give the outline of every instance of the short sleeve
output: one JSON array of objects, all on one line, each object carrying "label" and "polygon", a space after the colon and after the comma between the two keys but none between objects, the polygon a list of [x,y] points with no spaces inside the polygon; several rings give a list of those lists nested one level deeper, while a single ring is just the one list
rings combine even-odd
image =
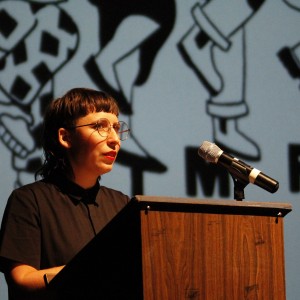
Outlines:
[{"label": "short sleeve", "polygon": [[14,191],[9,197],[2,221],[0,236],[0,271],[4,272],[10,261],[22,263],[32,266],[39,269],[40,261],[41,234],[38,207],[33,191],[28,188],[21,188]]}]

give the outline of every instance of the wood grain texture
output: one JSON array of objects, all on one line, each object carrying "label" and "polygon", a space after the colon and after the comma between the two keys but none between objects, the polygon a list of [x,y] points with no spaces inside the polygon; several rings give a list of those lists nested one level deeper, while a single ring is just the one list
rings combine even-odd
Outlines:
[{"label": "wood grain texture", "polygon": [[154,211],[141,211],[141,218],[143,280],[144,300],[163,300],[201,299],[213,300],[270,299],[274,300],[285,299],[285,287],[283,233],[283,218],[276,218],[272,216],[262,216],[210,213],[205,213]]}]

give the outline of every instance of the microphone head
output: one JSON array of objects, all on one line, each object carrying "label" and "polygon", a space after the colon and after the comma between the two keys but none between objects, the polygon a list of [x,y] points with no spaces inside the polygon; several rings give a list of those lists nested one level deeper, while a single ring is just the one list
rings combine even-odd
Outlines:
[{"label": "microphone head", "polygon": [[204,141],[201,145],[198,150],[198,155],[209,162],[213,163],[217,163],[218,160],[220,156],[223,152],[216,144],[206,141]]}]

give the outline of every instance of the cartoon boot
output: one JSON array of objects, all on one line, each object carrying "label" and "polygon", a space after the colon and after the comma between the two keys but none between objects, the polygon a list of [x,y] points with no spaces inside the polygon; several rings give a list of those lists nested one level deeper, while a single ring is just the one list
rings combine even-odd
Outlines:
[{"label": "cartoon boot", "polygon": [[208,101],[207,104],[207,110],[208,114],[212,117],[214,142],[224,150],[237,156],[246,159],[254,161],[259,160],[261,156],[259,147],[257,145],[254,141],[239,129],[238,124],[239,118],[243,117],[248,114],[248,109],[245,102],[241,102],[230,105],[226,105],[215,103]]},{"label": "cartoon boot", "polygon": [[223,83],[222,76],[218,70],[214,60],[214,47],[216,46],[223,51],[227,51],[231,45],[230,36],[244,25],[263,4],[264,0],[254,1],[240,1],[238,8],[235,0],[227,1],[217,0],[213,0],[202,6],[198,3],[192,7],[191,13],[195,23],[183,37],[178,44],[178,48],[184,60],[211,94],[215,95],[222,89]]}]

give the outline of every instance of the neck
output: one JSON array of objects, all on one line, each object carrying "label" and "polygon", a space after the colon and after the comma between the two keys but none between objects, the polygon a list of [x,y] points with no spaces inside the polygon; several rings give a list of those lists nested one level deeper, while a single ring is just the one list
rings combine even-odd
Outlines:
[{"label": "neck", "polygon": [[94,186],[96,183],[99,177],[93,177],[89,176],[79,175],[74,174],[74,176],[68,176],[69,179],[78,185],[85,189],[88,189]]},{"label": "neck", "polygon": [[79,180],[76,180],[75,178],[74,182],[83,188],[86,189],[92,188],[96,183],[98,178],[97,178],[93,180],[82,179],[82,180],[77,179]]}]

